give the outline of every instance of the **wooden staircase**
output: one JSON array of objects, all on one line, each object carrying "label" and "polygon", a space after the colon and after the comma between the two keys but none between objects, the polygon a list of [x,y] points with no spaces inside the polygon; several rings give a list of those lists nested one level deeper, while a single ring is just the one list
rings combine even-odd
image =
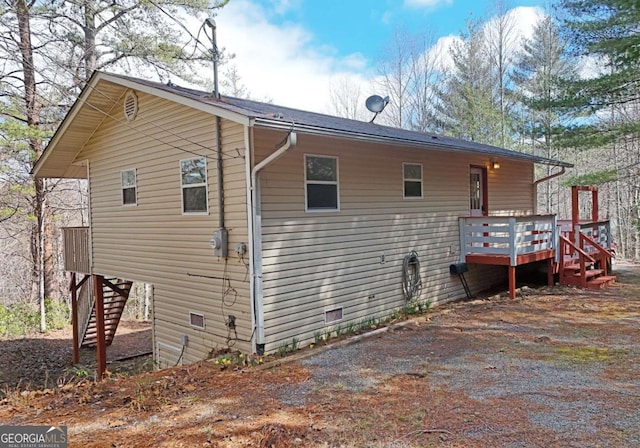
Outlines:
[{"label": "wooden staircase", "polygon": [[613,275],[609,275],[609,271],[613,254],[589,237],[582,233],[578,233],[579,245],[577,245],[564,236],[560,236],[560,260],[558,265],[559,283],[563,285],[575,286],[580,288],[599,289],[603,288],[615,282],[617,278]]},{"label": "wooden staircase", "polygon": [[[104,314],[105,340],[107,347],[111,344],[114,337],[132,286],[132,282],[113,278],[109,279],[104,278],[102,288],[103,292]],[[83,320],[79,326],[79,331],[81,332],[80,343],[80,347],[95,347],[97,344],[97,327],[95,307],[93,304],[95,299],[92,295],[90,302],[91,306],[85,308],[87,312],[78,317]]]}]

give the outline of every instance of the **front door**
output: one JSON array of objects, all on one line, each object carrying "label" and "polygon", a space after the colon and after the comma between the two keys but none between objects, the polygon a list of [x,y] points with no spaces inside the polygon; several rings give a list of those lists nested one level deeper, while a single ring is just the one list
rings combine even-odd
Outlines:
[{"label": "front door", "polygon": [[485,193],[484,189],[485,187],[485,178],[484,180],[485,173],[483,169],[478,167],[470,167],[470,216],[481,216],[486,214]]}]

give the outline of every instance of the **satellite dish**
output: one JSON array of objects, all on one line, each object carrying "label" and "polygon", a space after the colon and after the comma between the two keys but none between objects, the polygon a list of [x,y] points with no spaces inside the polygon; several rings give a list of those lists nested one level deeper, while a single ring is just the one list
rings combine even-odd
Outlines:
[{"label": "satellite dish", "polygon": [[379,113],[383,111],[386,106],[389,102],[389,97],[387,96],[383,98],[378,95],[372,95],[366,99],[365,106],[366,104],[367,109],[375,114],[373,118],[372,118],[370,122],[373,122]]}]

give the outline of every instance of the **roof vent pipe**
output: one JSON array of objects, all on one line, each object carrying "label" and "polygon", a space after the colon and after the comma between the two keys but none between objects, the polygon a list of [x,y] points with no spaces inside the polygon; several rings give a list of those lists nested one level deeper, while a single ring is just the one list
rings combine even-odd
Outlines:
[{"label": "roof vent pipe", "polygon": [[211,18],[207,18],[204,23],[206,25],[211,28],[212,32],[210,39],[212,47],[211,52],[213,68],[213,93],[216,98],[220,97],[218,86],[218,73],[219,53],[217,45],[216,30],[216,24],[215,20]]}]

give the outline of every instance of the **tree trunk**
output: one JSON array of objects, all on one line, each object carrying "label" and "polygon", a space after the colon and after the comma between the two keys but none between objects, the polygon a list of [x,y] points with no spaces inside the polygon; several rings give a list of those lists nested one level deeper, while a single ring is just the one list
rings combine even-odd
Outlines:
[{"label": "tree trunk", "polygon": [[[30,19],[30,9],[25,0],[16,0],[14,4],[17,16],[20,40],[19,45],[21,56],[25,95],[26,117],[27,125],[31,128],[37,128],[41,125],[39,119],[40,105],[37,100],[36,91],[35,69],[31,42]],[[32,277],[37,286],[31,289],[38,291],[38,299],[40,303],[41,317],[41,331],[46,331],[46,323],[44,313],[44,303],[46,292],[45,271],[44,267],[46,258],[51,258],[44,255],[44,206],[46,194],[45,182],[41,179],[34,179],[34,195],[32,199],[32,205],[36,223],[32,226],[31,251],[33,268]],[[34,164],[42,153],[42,141],[36,137],[30,137],[29,142]]]}]

